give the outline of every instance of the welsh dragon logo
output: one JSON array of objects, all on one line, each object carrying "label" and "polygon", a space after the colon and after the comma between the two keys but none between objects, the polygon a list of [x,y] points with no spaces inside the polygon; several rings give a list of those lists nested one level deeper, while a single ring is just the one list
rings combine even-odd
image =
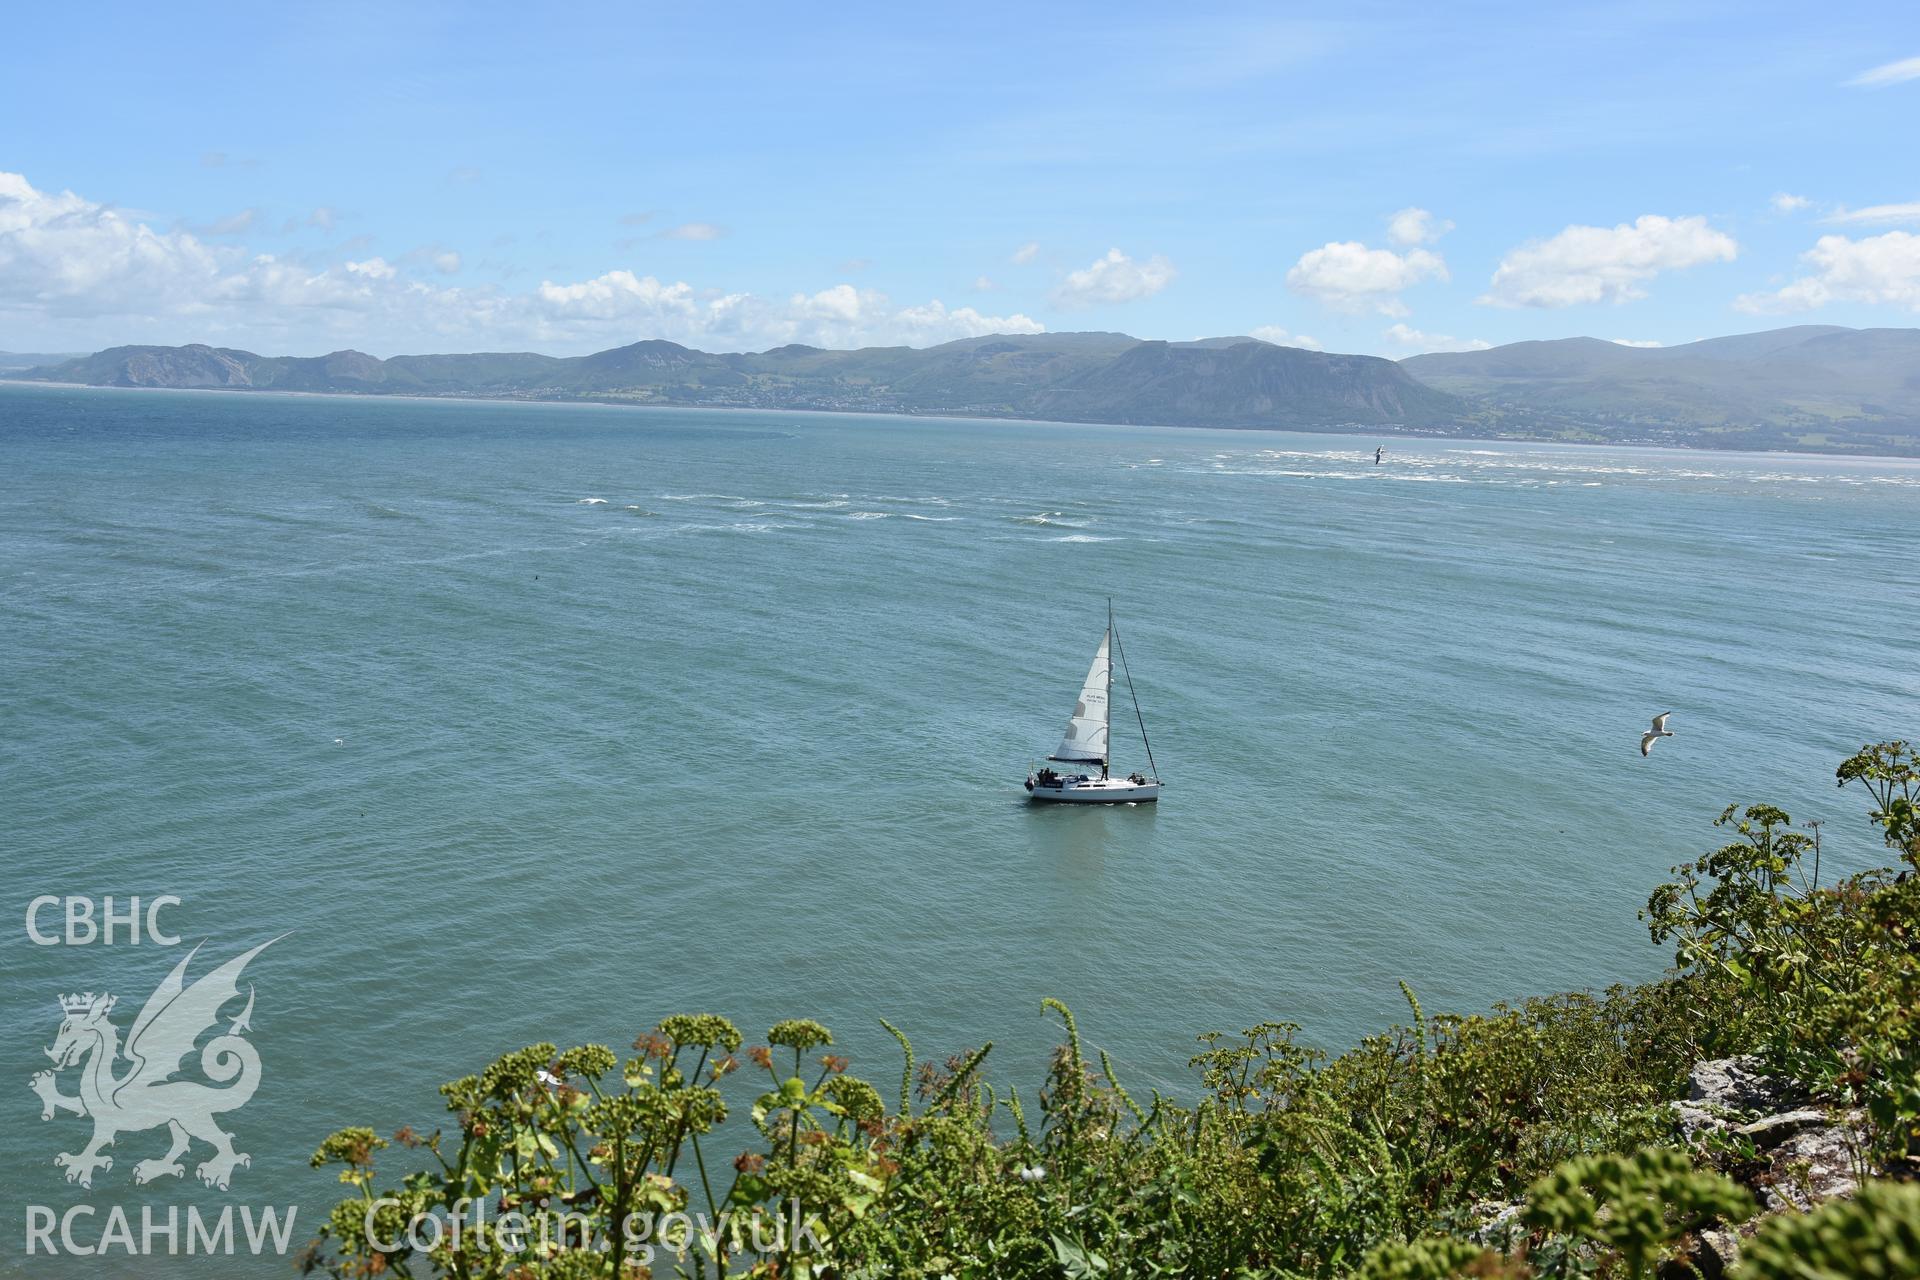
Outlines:
[{"label": "welsh dragon logo", "polygon": [[[236,1167],[250,1164],[250,1156],[234,1149],[233,1135],[220,1128],[215,1116],[243,1107],[258,1089],[261,1059],[245,1037],[253,1009],[253,991],[249,985],[244,1010],[200,1049],[200,1066],[206,1077],[225,1088],[174,1078],[204,1032],[216,1027],[222,1007],[240,996],[238,981],[243,970],[273,939],[240,955],[187,986],[184,975],[199,946],[180,961],[147,1000],[130,1028],[124,1048],[110,1015],[117,1000],[110,994],[65,995],[59,1000],[63,1017],[53,1046],[45,1051],[56,1066],[33,1075],[28,1083],[41,1100],[43,1121],[64,1110],[93,1119],[94,1135],[82,1150],[53,1157],[68,1181],[90,1188],[95,1170],[112,1170],[112,1158],[102,1153],[120,1134],[167,1126],[172,1144],[163,1157],[138,1161],[133,1168],[136,1183],[185,1174],[181,1160],[195,1139],[214,1147],[213,1155],[195,1168],[202,1182],[225,1191]],[[60,1093],[57,1072],[81,1066],[78,1096]],[[129,1064],[123,1072],[115,1070],[123,1056]]]}]

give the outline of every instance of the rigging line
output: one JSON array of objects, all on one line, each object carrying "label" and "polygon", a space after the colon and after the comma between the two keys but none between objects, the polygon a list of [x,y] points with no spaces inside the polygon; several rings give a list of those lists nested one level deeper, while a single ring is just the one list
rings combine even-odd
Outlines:
[{"label": "rigging line", "polygon": [[1117,630],[1110,622],[1113,632],[1114,645],[1120,656],[1137,719],[1153,776],[1157,780],[1157,766],[1154,761],[1149,741],[1128,666],[1124,653],[1124,646],[1120,640]]}]

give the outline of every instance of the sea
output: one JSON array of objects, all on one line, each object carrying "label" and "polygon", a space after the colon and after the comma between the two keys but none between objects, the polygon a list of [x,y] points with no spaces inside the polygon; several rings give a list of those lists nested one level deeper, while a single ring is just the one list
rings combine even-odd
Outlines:
[{"label": "sea", "polygon": [[[930,1061],[992,1042],[985,1077],[1032,1100],[1061,1029],[1040,1001],[1060,998],[1130,1089],[1194,1097],[1196,1035],[1285,1020],[1332,1052],[1407,1017],[1402,980],[1430,1012],[1656,977],[1669,961],[1636,914],[1671,867],[1727,840],[1711,823],[1727,804],[1770,801],[1821,827],[1827,877],[1885,863],[1860,794],[1835,788],[1834,766],[1865,742],[1920,733],[1914,638],[1920,461],[1616,447],[871,416],[2,386],[0,401],[0,1272],[97,1274],[101,1260],[27,1251],[31,1212],[83,1206],[78,1244],[114,1206],[297,1206],[300,1244],[344,1190],[306,1159],[330,1130],[445,1124],[437,1086],[529,1042],[628,1044],[667,1013],[721,1012],[758,1040],[776,1019],[812,1017],[891,1098],[902,1066],[885,1017]],[[63,1111],[46,1121],[28,1079],[48,1066],[64,995],[112,992],[120,1032],[183,960],[188,984],[265,942],[235,983],[262,1064],[257,1095],[221,1120],[250,1159],[223,1192],[187,1176],[136,1187],[132,1166],[165,1150],[164,1129],[122,1133],[90,1189],[68,1184],[53,1158],[86,1142],[89,1122]],[[1165,791],[1159,805],[1085,809],[1030,805],[1021,782],[1059,739],[1112,604],[1128,664],[1115,682],[1115,767],[1146,766],[1132,690]],[[181,1273],[261,1273],[237,1259],[180,1259]],[[1639,735],[1666,711],[1674,733],[1643,759]]]}]

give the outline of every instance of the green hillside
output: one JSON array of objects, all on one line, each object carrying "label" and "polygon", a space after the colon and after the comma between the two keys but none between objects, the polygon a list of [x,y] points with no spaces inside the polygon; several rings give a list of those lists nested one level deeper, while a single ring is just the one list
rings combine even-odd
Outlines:
[{"label": "green hillside", "polygon": [[37,370],[27,376],[104,386],[244,389],[589,400],[636,403],[887,412],[1262,428],[1368,426],[1449,429],[1463,408],[1451,395],[1425,387],[1388,359],[1309,352],[1242,338],[1173,345],[1109,333],[986,336],[923,349],[891,347],[841,351],[791,345],[759,353],[712,354],[654,339],[581,357],[557,358],[526,353],[404,356],[382,360],[350,349],[312,358],[273,357],[209,346],[115,348]]},{"label": "green hillside", "polygon": [[1591,338],[1516,343],[1484,351],[1422,355],[1400,362],[1423,383],[1469,400],[1489,422],[1511,430],[1596,438],[1642,438],[1662,442],[1739,447],[1815,448],[1910,453],[1920,449],[1920,330],[1800,326],[1768,332],[1710,339],[1668,348],[1635,348]]}]

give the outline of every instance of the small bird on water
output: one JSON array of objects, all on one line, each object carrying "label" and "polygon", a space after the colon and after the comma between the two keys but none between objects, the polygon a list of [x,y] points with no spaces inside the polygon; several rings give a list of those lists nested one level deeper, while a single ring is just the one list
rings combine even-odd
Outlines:
[{"label": "small bird on water", "polygon": [[1649,755],[1652,746],[1659,738],[1674,736],[1665,726],[1672,713],[1668,711],[1653,718],[1651,730],[1643,734],[1640,740],[1640,750],[1643,757]]}]

